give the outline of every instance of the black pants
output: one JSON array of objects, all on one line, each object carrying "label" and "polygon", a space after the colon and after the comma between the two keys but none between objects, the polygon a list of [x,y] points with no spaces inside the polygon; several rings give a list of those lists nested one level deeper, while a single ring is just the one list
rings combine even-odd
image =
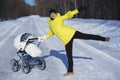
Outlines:
[{"label": "black pants", "polygon": [[73,40],[76,39],[81,39],[90,40],[94,40],[105,41],[106,38],[98,35],[94,35],[82,33],[78,31],[76,31],[74,35],[68,44],[65,45],[65,47],[68,59],[68,72],[73,72],[73,63],[72,54]]}]

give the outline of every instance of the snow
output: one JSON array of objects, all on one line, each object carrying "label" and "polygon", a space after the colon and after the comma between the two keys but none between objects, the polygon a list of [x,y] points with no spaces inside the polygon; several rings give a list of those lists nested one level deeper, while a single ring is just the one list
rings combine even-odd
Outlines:
[{"label": "snow", "polygon": [[42,43],[41,42],[40,48],[42,49],[43,53],[42,55],[46,61],[47,68],[45,70],[41,71],[34,67],[30,73],[28,74],[24,74],[21,70],[17,72],[13,72],[11,69],[10,63],[11,59],[16,58],[18,58],[16,54],[16,50],[13,45],[13,41],[15,37],[19,34],[26,32],[32,33],[35,37],[40,36],[46,34],[49,28],[48,24],[47,17],[42,17],[35,15],[32,16],[20,18],[16,20],[12,20],[0,22],[0,33],[1,31],[0,38],[0,80],[119,80],[120,76],[120,30],[119,25],[120,27],[120,21],[112,20],[107,20],[87,19],[80,19],[76,18],[65,21],[65,25],[66,24],[75,28],[79,31],[90,34],[95,34],[110,37],[112,41],[108,42],[105,42],[89,40],[75,40],[74,43],[73,53],[74,65],[74,76],[70,77],[64,77],[63,74],[66,73],[67,67],[67,61],[66,54],[64,46],[56,36],[54,36],[50,38]]}]

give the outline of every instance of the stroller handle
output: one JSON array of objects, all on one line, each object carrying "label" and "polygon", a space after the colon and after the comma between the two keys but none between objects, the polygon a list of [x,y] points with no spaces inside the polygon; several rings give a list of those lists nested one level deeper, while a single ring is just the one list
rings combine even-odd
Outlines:
[{"label": "stroller handle", "polygon": [[[28,39],[28,40],[26,44],[27,45],[29,41],[39,40],[37,39],[39,38],[32,38]],[[37,46],[38,46],[38,48],[41,43],[40,41]]]},{"label": "stroller handle", "polygon": [[33,40],[38,40],[38,38],[32,38],[28,39],[28,41]]},{"label": "stroller handle", "polygon": [[[28,39],[28,40],[26,44],[27,45],[29,41],[39,40],[37,39],[39,38],[32,38]],[[38,48],[41,43],[40,41],[37,46],[38,46]]]}]

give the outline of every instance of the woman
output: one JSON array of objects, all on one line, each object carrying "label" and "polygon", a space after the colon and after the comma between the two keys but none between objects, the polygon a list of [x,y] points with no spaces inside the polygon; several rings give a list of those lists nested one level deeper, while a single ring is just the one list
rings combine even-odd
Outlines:
[{"label": "woman", "polygon": [[61,16],[59,12],[58,14],[56,11],[57,10],[51,9],[49,13],[50,17],[48,20],[49,22],[50,29],[46,35],[42,37],[38,37],[39,41],[43,41],[43,40],[47,39],[52,36],[55,35],[64,43],[67,55],[68,61],[68,68],[67,73],[64,74],[64,76],[72,76],[73,74],[73,64],[72,53],[73,41],[74,39],[78,39],[93,40],[104,41],[108,41],[111,39],[107,37],[104,37],[97,35],[86,34],[78,31],[75,29],[68,26],[64,24],[64,20],[71,18],[76,14],[79,13],[80,10],[81,9],[77,10],[79,9],[76,9],[72,11],[68,11],[66,14]]}]

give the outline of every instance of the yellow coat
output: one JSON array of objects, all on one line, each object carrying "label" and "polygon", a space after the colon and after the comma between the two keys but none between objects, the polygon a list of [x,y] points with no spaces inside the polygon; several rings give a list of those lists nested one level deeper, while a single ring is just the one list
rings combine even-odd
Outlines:
[{"label": "yellow coat", "polygon": [[69,11],[64,15],[61,16],[60,13],[57,13],[57,14],[54,20],[49,19],[51,18],[48,19],[49,23],[50,29],[46,35],[46,38],[48,38],[54,35],[56,35],[64,44],[65,45],[69,42],[75,33],[77,31],[75,29],[65,25],[64,22],[64,20],[71,18],[76,14],[78,13],[78,10],[76,9],[72,11]]}]

